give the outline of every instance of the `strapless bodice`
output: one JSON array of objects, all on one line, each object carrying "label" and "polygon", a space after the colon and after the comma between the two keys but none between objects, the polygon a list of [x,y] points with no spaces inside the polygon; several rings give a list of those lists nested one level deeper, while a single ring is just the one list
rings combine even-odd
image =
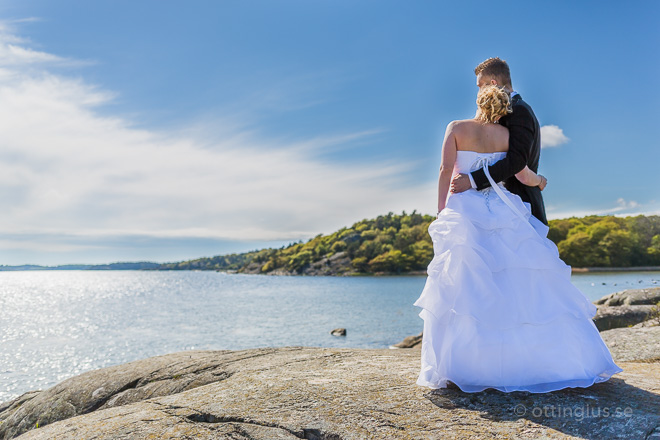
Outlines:
[{"label": "strapless bodice", "polygon": [[[493,190],[505,204],[528,225],[533,228],[542,236],[547,237],[548,227],[538,220],[533,224],[527,221],[531,214],[531,209],[524,205],[516,207],[507,194],[515,198],[519,201],[518,206],[523,203],[519,196],[511,194],[505,187],[503,182],[495,182],[488,171],[488,166],[492,165],[506,156],[507,152],[503,152],[483,153],[470,150],[457,151],[457,155],[454,167],[454,173],[462,173],[467,174],[483,167],[485,175],[489,182],[490,186],[480,191],[475,192],[471,189],[458,195],[474,193],[479,194],[489,206],[490,194]],[[524,202],[527,206],[530,203]],[[450,193],[449,198],[451,198],[452,193]]]},{"label": "strapless bodice", "polygon": [[506,156],[507,152],[482,153],[469,150],[457,150],[457,156],[454,168],[454,174],[462,173],[466,174],[483,167],[486,164],[491,165]]}]

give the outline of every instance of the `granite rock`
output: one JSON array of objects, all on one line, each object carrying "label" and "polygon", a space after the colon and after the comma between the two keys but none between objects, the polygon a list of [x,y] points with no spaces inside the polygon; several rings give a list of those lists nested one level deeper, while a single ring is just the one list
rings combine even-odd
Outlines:
[{"label": "granite rock", "polygon": [[[537,439],[646,439],[660,429],[660,362],[619,362],[624,371],[606,381],[587,388],[572,388],[541,394],[522,392],[505,393],[490,389],[475,394],[453,389],[430,390],[415,383],[419,370],[419,350],[349,349],[302,347],[284,347],[231,351],[182,352],[90,372],[63,382],[53,389],[30,395],[18,408],[3,410],[12,412],[2,425],[5,439],[24,431],[20,439],[127,439],[131,438],[250,439]],[[148,378],[162,378],[162,393],[158,395],[147,392],[119,398],[128,391],[146,386]],[[53,413],[63,417],[67,411],[51,412],[52,403],[67,401],[72,405],[71,416],[55,422]],[[187,386],[179,387],[172,385],[185,375]],[[197,376],[207,383],[194,385]],[[21,419],[34,421],[21,425]]]},{"label": "granite rock", "polygon": [[615,361],[630,362],[660,362],[660,326],[636,327],[630,328],[618,328],[604,331],[600,333],[603,340],[608,347],[612,356]]},{"label": "granite rock", "polygon": [[423,331],[421,334],[406,337],[400,342],[391,346],[390,348],[408,348],[421,347],[423,336]]},{"label": "granite rock", "polygon": [[595,301],[594,304],[599,305],[611,306],[632,305],[657,305],[660,301],[660,287],[656,288],[636,289],[630,289],[610,294],[603,297]]},{"label": "granite rock", "polygon": [[649,319],[652,315],[652,311],[659,306],[647,305],[629,305],[609,306],[603,305],[598,307],[597,312],[593,319],[594,322],[599,331],[609,330],[615,328],[634,326]]}]

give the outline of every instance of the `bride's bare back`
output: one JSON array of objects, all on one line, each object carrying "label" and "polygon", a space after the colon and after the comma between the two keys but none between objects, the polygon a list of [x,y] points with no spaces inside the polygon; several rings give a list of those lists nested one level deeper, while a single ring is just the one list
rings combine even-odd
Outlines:
[{"label": "bride's bare back", "polygon": [[[442,159],[438,184],[438,212],[442,211],[445,206],[456,159],[457,151],[473,151],[479,153],[485,153],[508,152],[509,140],[509,133],[508,129],[498,124],[480,121],[475,119],[453,121],[448,125],[442,149]],[[526,167],[514,176],[522,183],[529,186],[540,186],[542,191],[547,182],[545,178],[535,173]],[[458,178],[465,176],[459,174]]]},{"label": "bride's bare back", "polygon": [[467,150],[481,153],[508,152],[509,140],[509,133],[508,129],[498,124],[492,123],[486,123],[472,119],[452,122],[455,138],[457,151],[463,151]]}]

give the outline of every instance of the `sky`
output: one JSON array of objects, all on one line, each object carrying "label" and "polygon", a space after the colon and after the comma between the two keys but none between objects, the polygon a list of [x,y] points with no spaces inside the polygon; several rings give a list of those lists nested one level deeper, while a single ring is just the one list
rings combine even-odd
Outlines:
[{"label": "sky", "polygon": [[549,219],[592,214],[660,214],[659,143],[660,2],[566,1],[461,2],[366,0],[198,0],[191,2],[160,0],[20,0],[0,3],[0,265],[98,263],[144,260],[166,262],[286,245],[387,213],[416,212],[435,215],[442,137],[449,121],[473,117],[477,89],[474,67],[488,57],[499,56],[510,64],[514,89],[531,105],[542,127],[541,173],[549,179],[543,194]]}]

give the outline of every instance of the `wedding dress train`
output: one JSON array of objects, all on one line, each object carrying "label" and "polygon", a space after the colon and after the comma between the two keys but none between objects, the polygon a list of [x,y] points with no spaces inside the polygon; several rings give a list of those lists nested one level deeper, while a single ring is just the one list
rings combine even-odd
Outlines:
[{"label": "wedding dress train", "polygon": [[[428,230],[433,242],[434,257],[427,269],[428,276],[423,291],[414,304],[422,309],[419,315],[424,321],[420,371],[417,384],[433,388],[444,388],[448,379],[466,392],[477,392],[490,387],[504,392],[523,391],[542,393],[569,387],[585,387],[608,380],[611,376],[623,370],[615,364],[592,319],[597,309],[571,282],[571,269],[560,259],[556,245],[547,238],[548,227],[531,215],[529,205],[505,189],[502,183],[496,185],[487,173],[493,186],[483,191],[470,190],[449,196],[446,206]],[[472,151],[458,151],[454,173],[466,173],[503,158],[506,153],[480,153]]]}]

